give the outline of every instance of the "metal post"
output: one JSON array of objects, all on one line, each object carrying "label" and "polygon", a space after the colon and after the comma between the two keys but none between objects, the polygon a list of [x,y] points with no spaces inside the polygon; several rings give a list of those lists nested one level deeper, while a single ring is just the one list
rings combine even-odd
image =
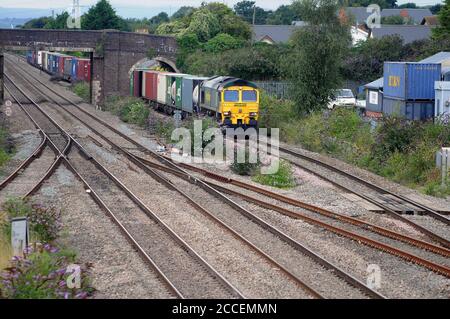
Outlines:
[{"label": "metal post", "polygon": [[93,98],[93,87],[94,69],[94,53],[92,52],[90,52],[90,75],[91,73],[90,82],[90,103],[94,105],[95,104]]},{"label": "metal post", "polygon": [[3,104],[4,102],[4,56],[3,51],[0,50],[0,104]]}]

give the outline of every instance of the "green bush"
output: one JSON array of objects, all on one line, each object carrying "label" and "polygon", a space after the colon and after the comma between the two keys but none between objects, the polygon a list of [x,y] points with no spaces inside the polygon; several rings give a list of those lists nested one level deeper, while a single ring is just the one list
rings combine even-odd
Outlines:
[{"label": "green bush", "polygon": [[296,186],[296,182],[293,173],[291,165],[287,162],[281,159],[279,163],[279,168],[277,172],[273,174],[263,174],[259,173],[252,178],[254,181],[264,185],[285,189],[291,188]]},{"label": "green bush", "polygon": [[59,233],[62,229],[61,216],[61,212],[53,207],[47,207],[40,205],[33,205],[19,198],[11,198],[6,201],[3,206],[4,213],[6,213],[8,221],[7,223],[3,223],[2,227],[4,232],[7,237],[10,237],[11,233],[11,224],[9,220],[16,217],[28,217],[30,229],[32,239],[42,242],[48,243],[56,239]]},{"label": "green bush", "polygon": [[244,155],[245,157],[244,162],[238,161],[238,152],[237,148],[235,148],[234,153],[234,157],[233,161],[230,166],[230,169],[236,174],[243,176],[250,176],[255,174],[260,165],[259,159],[258,157],[256,163],[251,163],[250,160],[250,155],[248,147],[247,148],[246,146]]},{"label": "green bush", "polygon": [[143,101],[137,101],[126,105],[122,109],[120,113],[120,118],[125,122],[139,125],[140,126],[145,126],[147,122],[149,115],[149,109]]},{"label": "green bush", "polygon": [[86,102],[90,103],[90,90],[89,83],[82,81],[84,82],[77,82],[72,88],[73,92],[81,98]]},{"label": "green bush", "polygon": [[109,111],[114,114],[119,116],[121,120],[127,123],[136,124],[140,126],[145,126],[149,117],[150,111],[148,106],[141,99],[133,97],[127,97],[111,96],[107,98],[104,109],[105,111]]}]

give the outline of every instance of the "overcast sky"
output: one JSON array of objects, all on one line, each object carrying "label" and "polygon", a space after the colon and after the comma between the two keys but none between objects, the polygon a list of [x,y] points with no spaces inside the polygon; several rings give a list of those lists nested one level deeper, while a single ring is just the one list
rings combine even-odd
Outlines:
[{"label": "overcast sky", "polygon": [[[137,6],[144,7],[166,7],[170,6],[176,8],[184,5],[199,6],[203,0],[109,0],[115,8],[124,7]],[[71,5],[73,1],[71,0],[0,0],[0,7],[21,8],[40,8],[44,9],[55,8],[65,8]],[[283,4],[287,4],[291,3],[291,0],[255,0],[258,6],[268,9],[274,9]],[[409,2],[414,2],[419,5],[430,5],[443,2],[440,0],[397,0],[398,4]],[[96,3],[96,0],[80,0],[80,5],[85,6],[89,6]],[[241,0],[215,0],[231,6],[240,1]]]}]

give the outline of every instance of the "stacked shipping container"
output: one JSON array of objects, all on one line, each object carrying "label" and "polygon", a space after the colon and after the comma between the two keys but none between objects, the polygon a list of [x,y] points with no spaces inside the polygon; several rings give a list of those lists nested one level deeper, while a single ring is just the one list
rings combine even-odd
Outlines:
[{"label": "stacked shipping container", "polygon": [[441,77],[441,64],[437,63],[421,63],[399,62],[387,62],[384,64],[383,103],[383,113],[389,115],[398,115],[410,120],[425,120],[434,117],[434,85],[435,81],[439,81]]}]

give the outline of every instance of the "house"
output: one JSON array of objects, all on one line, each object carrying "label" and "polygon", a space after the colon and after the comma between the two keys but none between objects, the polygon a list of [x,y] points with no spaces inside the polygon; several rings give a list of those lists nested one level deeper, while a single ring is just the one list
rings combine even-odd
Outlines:
[{"label": "house", "polygon": [[299,25],[252,25],[253,33],[253,42],[264,42],[270,44],[283,43],[287,43],[294,32],[297,28],[302,27]]},{"label": "house", "polygon": [[373,28],[371,32],[371,38],[375,38],[377,39],[381,38],[385,36],[397,35],[404,39],[404,43],[410,43],[415,41],[429,39],[431,36],[432,26],[424,25],[381,25],[380,28]]},{"label": "house", "polygon": [[354,18],[353,22],[357,25],[367,24],[366,23],[367,19],[371,14],[371,12],[367,12],[367,8],[365,7],[347,7],[344,9],[347,14],[348,15]]},{"label": "house", "polygon": [[[283,43],[287,43],[292,35],[297,29],[302,27],[306,25],[306,23],[302,21],[294,21],[292,25],[252,25],[253,33],[253,42],[264,42],[270,44]],[[354,45],[358,42],[367,40],[369,33],[362,29],[351,26],[351,32],[353,43]]]},{"label": "house", "polygon": [[383,9],[381,12],[381,18],[385,17],[396,16],[400,16],[402,17],[411,19],[414,24],[421,24],[422,20],[426,17],[428,16],[432,16],[431,10],[427,9],[413,9],[405,8],[403,9]]},{"label": "house", "polygon": [[439,24],[438,16],[436,15],[432,15],[434,16],[427,16],[422,19],[421,25],[434,26],[440,25]]}]

